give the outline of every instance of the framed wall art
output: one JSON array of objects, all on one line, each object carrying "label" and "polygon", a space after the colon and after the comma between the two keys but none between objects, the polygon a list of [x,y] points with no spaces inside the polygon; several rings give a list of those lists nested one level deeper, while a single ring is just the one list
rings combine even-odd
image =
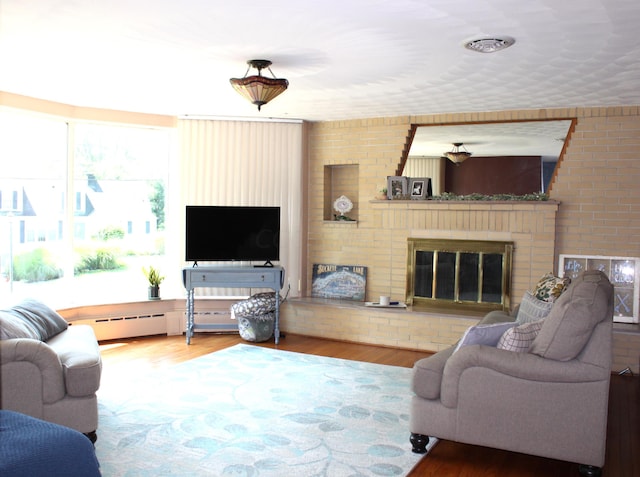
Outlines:
[{"label": "framed wall art", "polygon": [[312,275],[312,297],[340,299],[358,301],[364,301],[366,289],[367,267],[363,266],[353,265],[319,264],[313,264]]},{"label": "framed wall art", "polygon": [[638,323],[638,316],[640,281],[640,258],[634,257],[619,257],[560,254],[559,259],[559,275],[574,278],[584,270],[599,270],[605,273],[614,287],[614,312],[613,321],[624,323]]}]

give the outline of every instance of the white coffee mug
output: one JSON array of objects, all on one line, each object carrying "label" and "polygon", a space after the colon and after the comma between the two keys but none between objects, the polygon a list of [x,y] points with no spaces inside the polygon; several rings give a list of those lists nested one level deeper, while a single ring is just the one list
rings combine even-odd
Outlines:
[{"label": "white coffee mug", "polygon": [[380,296],[379,301],[380,305],[383,306],[389,306],[390,304],[390,297],[388,296]]}]

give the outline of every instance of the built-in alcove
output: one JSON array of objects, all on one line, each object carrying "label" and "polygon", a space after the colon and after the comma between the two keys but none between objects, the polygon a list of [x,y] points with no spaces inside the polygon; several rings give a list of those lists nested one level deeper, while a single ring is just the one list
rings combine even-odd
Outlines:
[{"label": "built-in alcove", "polygon": [[336,216],[340,214],[334,208],[334,204],[336,200],[342,196],[346,197],[353,203],[353,209],[345,214],[350,219],[358,221],[359,206],[358,202],[359,192],[359,168],[358,164],[338,164],[324,166],[324,192],[323,219],[326,221],[334,221],[338,223],[350,223],[347,221],[336,220]]}]

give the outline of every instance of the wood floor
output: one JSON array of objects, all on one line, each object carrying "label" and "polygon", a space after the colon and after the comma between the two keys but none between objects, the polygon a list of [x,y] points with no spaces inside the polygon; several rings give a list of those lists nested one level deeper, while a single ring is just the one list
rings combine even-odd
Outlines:
[{"label": "wood floor", "polygon": [[[410,476],[465,477],[483,476],[488,477],[570,477],[579,475],[576,464],[447,441],[442,441],[411,471]],[[249,344],[236,335],[224,335],[203,333],[195,335],[190,346],[186,344],[183,336],[161,336],[109,341],[101,343],[104,374],[128,372],[142,373],[146,370],[159,369],[228,347],[238,343]],[[640,378],[613,375],[611,386],[606,464],[603,470],[603,477],[640,477]],[[255,345],[297,352],[399,366],[411,367],[415,361],[428,355],[426,353],[319,339],[287,334],[277,346],[272,341]]]}]

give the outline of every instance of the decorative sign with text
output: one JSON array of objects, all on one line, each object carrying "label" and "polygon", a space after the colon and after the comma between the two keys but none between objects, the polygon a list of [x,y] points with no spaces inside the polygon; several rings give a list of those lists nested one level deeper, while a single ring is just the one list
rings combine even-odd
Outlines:
[{"label": "decorative sign with text", "polygon": [[354,265],[313,264],[312,277],[312,297],[340,299],[359,301],[365,301],[367,267]]}]

